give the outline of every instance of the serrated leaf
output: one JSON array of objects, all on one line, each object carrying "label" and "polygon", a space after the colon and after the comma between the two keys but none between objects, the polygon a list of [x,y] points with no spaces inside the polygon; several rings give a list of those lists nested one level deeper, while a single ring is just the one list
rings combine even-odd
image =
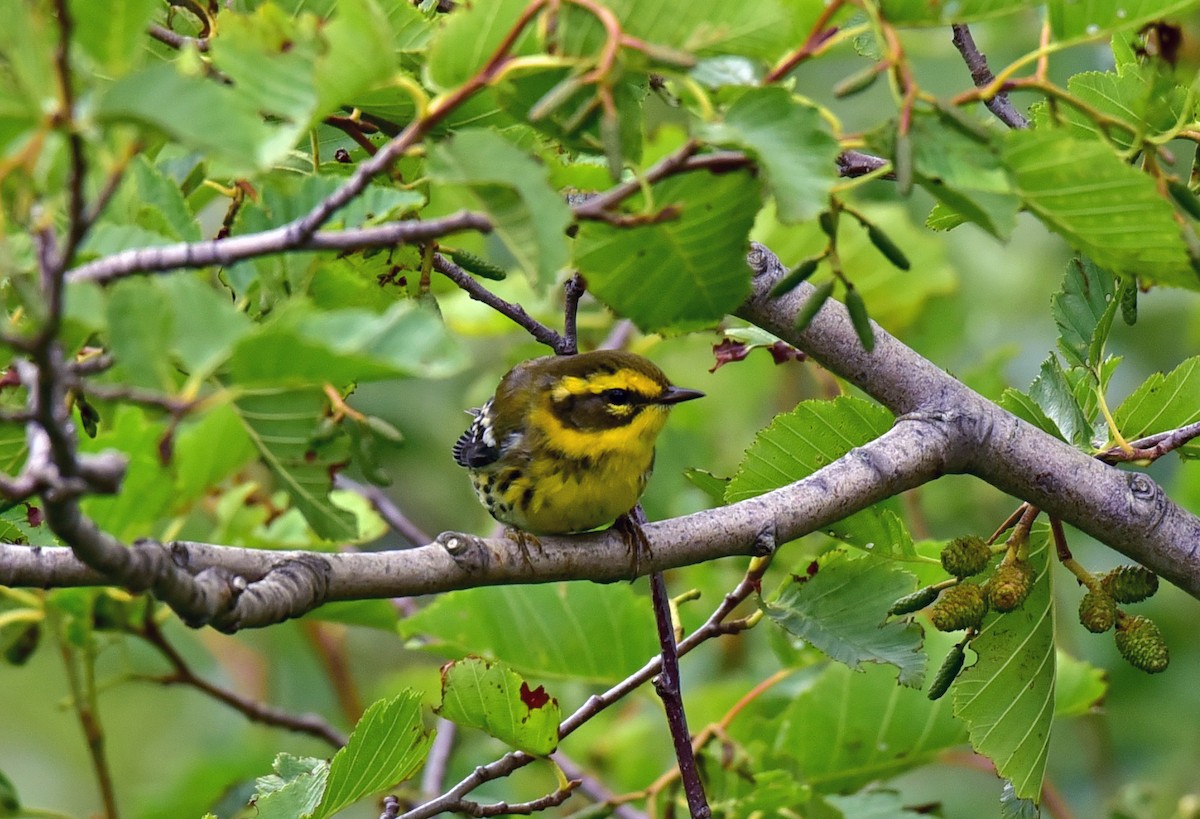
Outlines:
[{"label": "serrated leaf", "polygon": [[820,559],[818,571],[804,580],[790,582],[775,600],[763,602],[763,610],[770,619],[790,633],[807,641],[833,659],[857,670],[865,663],[882,663],[895,666],[899,670],[898,681],[902,685],[919,687],[923,681],[926,657],[921,651],[922,631],[916,623],[888,619],[888,611],[893,602],[915,590],[916,578],[893,563],[866,557],[851,559],[843,552],[835,552]]},{"label": "serrated leaf", "polygon": [[460,186],[491,219],[497,236],[535,284],[549,286],[568,261],[568,252],[565,231],[572,218],[565,201],[550,187],[546,169],[504,138],[490,131],[474,129],[459,131],[450,139],[438,143],[431,151],[428,167],[429,175],[435,182]]},{"label": "serrated leaf", "polygon": [[1055,355],[1051,354],[1043,362],[1038,375],[1030,386],[1029,396],[1039,407],[1047,418],[1051,420],[1060,432],[1061,437],[1069,443],[1082,448],[1092,447],[1092,427],[1087,416],[1078,401],[1073,388]]},{"label": "serrated leaf", "polygon": [[1068,91],[1083,103],[1103,115],[1131,126],[1134,132],[1123,128],[1109,126],[1101,130],[1093,118],[1072,106],[1064,106],[1059,110],[1063,120],[1084,137],[1105,136],[1121,149],[1134,148],[1135,139],[1148,138],[1159,140],[1175,132],[1186,120],[1187,88],[1175,82],[1170,72],[1161,71],[1155,63],[1144,66],[1130,65],[1117,72],[1082,72],[1071,77],[1067,82]]},{"label": "serrated leaf", "polygon": [[1076,659],[1060,650],[1057,654],[1056,664],[1057,670],[1054,690],[1055,704],[1054,714],[1056,718],[1074,717],[1093,712],[1101,707],[1108,690],[1107,672],[1085,661]]},{"label": "serrated leaf", "polygon": [[1177,16],[1183,11],[1196,5],[1196,0],[1086,0],[1052,0],[1047,5],[1048,17],[1053,37],[1058,40],[1096,40],[1118,31],[1139,29],[1148,22]]},{"label": "serrated leaf", "polygon": [[979,659],[962,673],[952,688],[955,715],[967,723],[973,748],[993,761],[999,774],[1012,782],[1017,797],[1036,800],[1040,796],[1054,711],[1055,655],[1051,576],[1048,565],[1048,539],[1046,527],[1034,528],[1029,558],[1035,573],[1035,582],[1028,598],[1018,610],[1004,614],[988,613],[978,636],[969,644]]},{"label": "serrated leaf", "polygon": [[461,726],[479,729],[518,749],[537,756],[548,756],[558,746],[558,729],[561,713],[557,699],[548,695],[541,686],[532,689],[520,676],[507,667],[477,658],[469,658],[447,664],[442,670],[442,703],[436,713]]},{"label": "serrated leaf", "polygon": [[[588,282],[590,291],[624,317],[632,319],[642,330],[683,329],[712,325],[739,305],[749,291],[749,272],[744,259],[750,229],[759,206],[758,182],[748,173],[736,172],[715,175],[703,171],[670,178],[652,188],[655,209],[679,208],[678,216],[654,223],[629,227],[589,221],[581,225],[575,248],[575,263]],[[645,206],[640,196],[627,203],[635,210]]]},{"label": "serrated leaf", "polygon": [[1192,269],[1171,205],[1158,192],[1153,179],[1126,164],[1104,142],[1074,138],[1060,130],[1025,130],[1008,133],[1002,158],[1025,205],[1050,229],[1057,232],[1097,265],[1123,275],[1136,275],[1143,280],[1200,290],[1200,279]]},{"label": "serrated leaf", "polygon": [[[1155,373],[1139,386],[1113,413],[1118,428],[1127,441],[1185,426],[1200,420],[1200,357],[1192,357],[1184,361],[1168,374]],[[1194,441],[1175,451],[1188,457],[1200,457],[1200,444]]]},{"label": "serrated leaf", "polygon": [[345,461],[345,446],[317,448],[310,438],[327,407],[327,399],[319,387],[292,390],[280,389],[244,393],[234,404],[246,431],[263,461],[317,535],[331,541],[355,541],[358,534],[355,516],[333,504],[329,496],[334,465]]},{"label": "serrated leaf", "polygon": [[560,583],[521,587],[501,587],[464,590],[442,595],[433,604],[400,623],[405,636],[428,635],[442,640],[430,647],[445,656],[459,657],[474,653],[502,661],[520,673],[540,677],[566,677],[604,684],[616,682],[639,668],[659,650],[652,614],[646,601],[625,585],[598,585],[586,583]]},{"label": "serrated leaf", "polygon": [[[778,415],[767,428],[760,432],[746,452],[726,491],[725,503],[732,503],[785,486],[809,475],[841,457],[855,447],[867,443],[887,431],[893,423],[892,415],[883,407],[855,397],[844,396],[831,401],[805,401],[790,412]],[[896,501],[891,499],[859,512],[828,527],[829,534],[875,554],[896,559],[917,560],[911,538],[898,515]]]},{"label": "serrated leaf", "polygon": [[1087,258],[1077,256],[1068,263],[1062,287],[1051,299],[1051,312],[1059,331],[1059,347],[1068,361],[1073,366],[1095,369],[1101,364],[1104,346],[1120,301],[1115,297],[1117,282],[1111,273],[1098,267]]},{"label": "serrated leaf", "polygon": [[726,112],[723,122],[711,124],[705,131],[709,141],[749,148],[765,171],[768,186],[776,200],[779,219],[786,224],[810,219],[827,207],[829,190],[837,180],[835,160],[839,149],[836,141],[827,131],[818,110],[811,105],[800,102],[781,86],[748,89]]},{"label": "serrated leaf", "polygon": [[421,694],[406,690],[391,698],[377,701],[368,708],[359,721],[345,746],[336,753],[329,766],[326,786],[320,802],[312,814],[313,819],[332,815],[362,798],[379,792],[408,778],[423,764],[433,738],[433,733],[425,729],[421,717]]},{"label": "serrated leaf", "polygon": [[953,719],[947,699],[931,702],[920,691],[897,685],[889,669],[872,665],[857,673],[838,663],[830,663],[812,684],[795,697],[780,714],[776,708],[768,720],[737,727],[755,737],[773,736],[771,753],[781,760],[791,762],[801,780],[821,792],[845,792],[878,780],[885,780],[931,761],[944,751],[965,741],[963,725]]},{"label": "serrated leaf", "polygon": [[324,790],[329,771],[329,764],[326,760],[309,757],[297,757],[283,752],[277,756],[273,763],[275,774],[259,777],[256,781],[256,792],[253,800],[255,816],[259,819],[294,819],[312,816]]}]

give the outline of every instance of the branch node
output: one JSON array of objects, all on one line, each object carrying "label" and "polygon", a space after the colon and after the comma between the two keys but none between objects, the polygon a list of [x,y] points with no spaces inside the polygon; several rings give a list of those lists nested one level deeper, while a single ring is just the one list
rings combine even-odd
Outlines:
[{"label": "branch node", "polygon": [[434,541],[442,546],[460,568],[469,573],[474,573],[484,570],[490,562],[490,553],[482,539],[471,534],[448,531],[438,534]]}]

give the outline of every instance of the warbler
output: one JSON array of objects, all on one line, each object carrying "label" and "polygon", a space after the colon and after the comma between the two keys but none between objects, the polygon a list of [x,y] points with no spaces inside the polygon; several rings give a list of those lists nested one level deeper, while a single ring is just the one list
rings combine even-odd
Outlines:
[{"label": "warbler", "polygon": [[500,522],[533,535],[577,533],[606,525],[632,509],[642,495],[654,464],[655,442],[673,405],[704,396],[700,391],[675,387],[655,364],[634,353],[602,350],[570,356],[548,356],[520,363],[503,377],[493,397],[474,413],[475,419],[453,447],[454,461],[469,469],[475,492],[490,514]]}]

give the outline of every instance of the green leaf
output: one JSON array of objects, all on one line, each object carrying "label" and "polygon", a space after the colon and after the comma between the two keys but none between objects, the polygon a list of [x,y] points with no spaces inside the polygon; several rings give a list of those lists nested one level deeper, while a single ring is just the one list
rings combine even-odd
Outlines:
[{"label": "green leaf", "polygon": [[1060,439],[1065,440],[1062,432],[1057,425],[1043,410],[1039,403],[1030,396],[1014,388],[1006,388],[1003,393],[998,403],[1002,408],[1043,431]]},{"label": "green leaf", "polygon": [[540,677],[568,677],[601,684],[617,682],[645,664],[659,650],[650,606],[626,585],[599,585],[587,583],[559,583],[522,587],[501,587],[464,590],[442,595],[429,606],[400,623],[405,636],[428,635],[439,639],[431,648],[446,656],[461,657],[473,653],[501,661],[523,674]]},{"label": "green leaf", "polygon": [[953,719],[947,699],[930,702],[921,691],[896,684],[890,670],[871,664],[858,673],[839,663],[832,663],[779,714],[777,706],[769,719],[734,727],[736,732],[750,732],[751,737],[773,736],[772,751],[779,759],[791,762],[801,780],[822,792],[846,792],[877,780],[885,780],[935,759],[940,753],[965,741],[963,726]]},{"label": "green leaf", "polygon": [[344,104],[352,103],[357,97],[375,86],[388,83],[398,71],[388,17],[376,0],[339,0],[334,17],[321,31],[326,45],[316,63],[314,86],[318,100],[316,116],[323,116]]},{"label": "green leaf", "polygon": [[571,220],[571,214],[563,199],[550,187],[546,170],[507,140],[493,132],[477,129],[460,131],[451,138],[435,145],[431,151],[428,168],[430,176],[436,183],[462,186],[477,206],[492,219],[496,234],[534,283],[544,286],[551,284],[568,260],[566,229]]},{"label": "green leaf", "polygon": [[1002,158],[1025,205],[1052,230],[1058,233],[1097,265],[1123,275],[1137,275],[1140,280],[1200,289],[1200,280],[1192,269],[1171,205],[1158,193],[1153,179],[1124,163],[1104,142],[1077,139],[1061,131],[1024,130],[1009,133]]},{"label": "green leaf", "polygon": [[1018,797],[1037,800],[1040,795],[1054,710],[1055,658],[1053,613],[1051,595],[1051,574],[1047,565],[1048,539],[1044,527],[1036,528],[1029,559],[1037,575],[1029,597],[1018,610],[1004,614],[988,613],[978,636],[969,644],[979,659],[961,674],[952,689],[955,715],[967,723],[973,748],[993,761],[1000,775],[1010,780]]},{"label": "green leaf", "polygon": [[1098,267],[1087,258],[1077,256],[1069,262],[1061,290],[1052,297],[1051,312],[1059,331],[1058,346],[1071,366],[1097,369],[1102,361],[1104,348],[1119,302],[1115,295],[1118,284],[1112,274]]},{"label": "green leaf", "polygon": [[726,112],[724,121],[710,125],[704,132],[712,142],[737,145],[751,151],[765,171],[768,187],[776,198],[778,218],[785,223],[794,223],[810,219],[827,207],[829,191],[837,180],[836,163],[838,144],[828,132],[818,110],[813,106],[799,101],[781,86],[746,90]]},{"label": "green leaf", "polygon": [[1079,716],[1094,712],[1101,707],[1109,689],[1106,672],[1085,661],[1078,660],[1059,650],[1056,656],[1057,671],[1054,689],[1055,703],[1054,716],[1058,718]]},{"label": "green leaf", "polygon": [[1132,127],[1134,134],[1124,128],[1110,126],[1101,130],[1092,117],[1072,106],[1066,105],[1060,108],[1059,115],[1080,136],[1087,138],[1105,137],[1120,149],[1126,150],[1135,147],[1135,132],[1140,137],[1158,140],[1173,134],[1187,121],[1188,89],[1174,81],[1173,75],[1152,64],[1127,66],[1117,72],[1084,72],[1072,76],[1067,83],[1068,91],[1082,102],[1101,114]]},{"label": "green leaf", "polygon": [[174,381],[171,364],[168,357],[167,343],[172,331],[172,306],[165,293],[158,289],[153,281],[143,278],[121,280],[110,290],[107,313],[111,352],[117,364],[117,376],[134,386],[170,392]]},{"label": "green leaf", "polygon": [[319,387],[292,390],[276,389],[243,394],[234,404],[246,432],[262,459],[316,534],[328,541],[357,541],[358,531],[354,515],[332,503],[329,496],[334,465],[346,461],[346,450],[343,439],[320,448],[312,442],[312,435],[327,408],[327,399]]},{"label": "green leaf", "polygon": [[219,404],[196,418],[190,417],[179,425],[174,438],[175,498],[177,503],[193,502],[245,466],[255,455],[256,451],[236,411],[228,404]]},{"label": "green leaf", "polygon": [[[758,184],[748,172],[734,172],[716,175],[701,171],[670,178],[653,187],[654,211],[660,215],[667,208],[678,209],[678,215],[655,223],[626,227],[591,221],[581,224],[575,248],[575,263],[588,282],[590,291],[620,314],[633,320],[644,331],[709,327],[739,305],[749,291],[749,272],[745,262],[748,234],[759,206]],[[640,195],[627,203],[637,212],[647,206]]]},{"label": "green leaf", "polygon": [[129,460],[121,492],[115,495],[93,495],[82,500],[83,509],[99,527],[121,540],[130,541],[143,536],[171,512],[175,500],[171,475],[160,460],[159,447],[166,432],[166,423],[151,416],[139,407],[122,403],[105,413],[97,437],[80,439],[80,449],[87,452],[100,452],[110,449],[123,453]]},{"label": "green leaf", "polygon": [[271,320],[243,338],[234,349],[229,363],[231,375],[238,385],[281,386],[377,380],[399,376],[441,377],[456,372],[465,362],[464,352],[444,326],[439,317],[409,301],[398,301],[381,316],[365,310],[347,309],[318,312],[303,304],[293,303],[275,312]]},{"label": "green leaf", "polygon": [[313,816],[324,790],[329,773],[329,764],[326,760],[309,757],[297,757],[281,752],[272,763],[276,774],[259,777],[256,781],[256,792],[253,800],[255,816],[259,819],[294,819]]},{"label": "green leaf", "polygon": [[[468,5],[456,10],[454,14],[442,15],[441,24],[431,41],[425,65],[428,81],[438,90],[447,91],[463,84],[482,68],[500,45],[529,4],[527,0],[498,0],[491,2]],[[518,38],[509,53],[515,55],[533,53],[538,47],[533,32],[536,27],[529,25]]]},{"label": "green leaf", "polygon": [[[1200,420],[1200,357],[1192,357],[1184,361],[1168,374],[1154,373],[1129,396],[1113,413],[1118,428],[1126,439],[1131,441],[1149,435],[1181,427]],[[1175,451],[1186,457],[1200,457],[1200,443],[1194,441]]]},{"label": "green leaf", "polygon": [[1058,40],[1096,40],[1118,31],[1139,29],[1145,24],[1156,20],[1175,17],[1185,10],[1197,5],[1195,0],[1096,0],[1050,0],[1047,5],[1049,21],[1053,37]]},{"label": "green leaf", "polygon": [[[808,476],[846,454],[852,449],[876,438],[891,427],[893,418],[885,408],[859,398],[844,396],[830,401],[804,401],[791,412],[779,414],[766,429],[760,431],[746,453],[726,492],[725,503],[732,503],[782,487]],[[897,501],[891,500],[874,505],[828,527],[828,533],[853,545],[893,559],[918,560],[909,535],[897,513],[899,509]]]},{"label": "green leaf", "polygon": [[222,14],[219,36],[213,38],[210,54],[217,69],[231,80],[241,96],[262,112],[296,129],[296,134],[309,125],[317,110],[317,95],[313,85],[314,64],[323,46],[316,19],[311,13],[293,17],[275,4],[268,3],[260,6],[251,14]]},{"label": "green leaf", "polygon": [[362,798],[382,791],[410,777],[423,763],[433,739],[433,733],[425,729],[421,715],[421,694],[407,690],[391,698],[377,701],[368,708],[356,726],[346,745],[335,754],[329,766],[326,787],[319,803],[312,815],[314,819],[332,815]]},{"label": "green leaf", "polygon": [[235,308],[228,294],[214,288],[194,274],[181,273],[171,276],[154,278],[154,287],[161,292],[172,318],[171,334],[168,346],[173,357],[196,384],[214,372],[226,362],[238,342],[253,331],[252,324],[245,314]]},{"label": "green leaf", "polygon": [[74,40],[102,67],[106,76],[115,77],[125,73],[135,64],[140,63],[146,52],[145,46],[146,28],[161,4],[158,0],[114,0],[104,3],[96,3],[89,0],[72,0],[69,7],[74,23]]},{"label": "green leaf", "polygon": [[1025,8],[1031,8],[1038,4],[1029,0],[967,0],[952,4],[930,3],[919,0],[884,0],[881,4],[881,11],[888,22],[897,25],[924,26],[944,26],[949,24],[970,22],[1013,12]]},{"label": "green leaf", "polygon": [[888,619],[888,611],[893,602],[915,590],[916,578],[893,563],[866,557],[852,559],[839,550],[823,557],[815,575],[789,582],[775,601],[763,601],[763,609],[767,616],[790,633],[807,641],[833,659],[857,670],[864,663],[883,663],[895,666],[899,670],[898,681],[902,685],[919,687],[923,681],[926,657],[921,651],[922,631],[916,623]]},{"label": "green leaf", "polygon": [[558,729],[561,713],[557,699],[548,695],[542,686],[533,689],[517,674],[505,666],[476,658],[469,658],[447,664],[442,670],[442,705],[436,710],[440,716],[464,727],[477,728],[518,749],[537,756],[548,756],[558,746]]},{"label": "green leaf", "polygon": [[993,142],[983,143],[978,135],[965,133],[958,122],[933,113],[914,115],[911,129],[914,169],[919,183],[946,208],[961,218],[976,224],[998,238],[1007,239],[1015,228],[1019,202]]},{"label": "green leaf", "polygon": [[267,124],[251,99],[232,87],[219,84],[205,77],[181,74],[173,64],[153,63],[125,76],[108,89],[96,106],[96,118],[101,125],[130,122],[161,131],[188,147],[210,155],[231,172],[245,174],[264,168],[283,157],[293,145],[304,127],[291,124]]},{"label": "green leaf", "polygon": [[1074,389],[1056,356],[1052,353],[1043,362],[1038,375],[1030,386],[1029,395],[1037,404],[1048,419],[1052,421],[1066,442],[1085,449],[1092,446],[1093,428],[1075,394]]}]

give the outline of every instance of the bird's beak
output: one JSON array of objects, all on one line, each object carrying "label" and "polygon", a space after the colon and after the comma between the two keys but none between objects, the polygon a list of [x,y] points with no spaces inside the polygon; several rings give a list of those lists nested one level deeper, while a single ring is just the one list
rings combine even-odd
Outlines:
[{"label": "bird's beak", "polygon": [[705,395],[702,391],[671,386],[654,402],[659,404],[670,405],[703,397]]}]

